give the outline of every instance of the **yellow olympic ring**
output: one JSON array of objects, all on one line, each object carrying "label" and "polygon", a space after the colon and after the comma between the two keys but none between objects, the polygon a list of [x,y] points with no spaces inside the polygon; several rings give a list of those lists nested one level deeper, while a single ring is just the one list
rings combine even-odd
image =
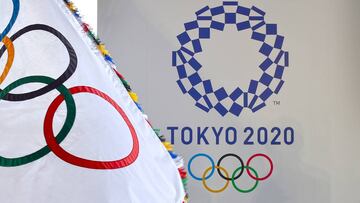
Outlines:
[{"label": "yellow olympic ring", "polygon": [[[210,167],[206,169],[202,176],[202,181],[203,185],[205,188],[207,190],[214,193],[219,193],[224,191],[228,186],[230,181],[228,180],[226,180],[226,182],[225,186],[217,190],[211,189],[211,188],[207,186],[206,181],[206,176],[209,171],[213,169],[213,167]],[[224,168],[220,166],[215,166],[215,168],[220,170],[224,172],[227,179],[228,178],[229,180],[229,175],[225,168]]]},{"label": "yellow olympic ring", "polygon": [[5,80],[12,66],[14,59],[15,52],[13,43],[12,43],[11,39],[5,36],[2,41],[7,49],[8,55],[7,61],[5,65],[5,67],[0,77],[0,84],[2,84],[4,80]]}]

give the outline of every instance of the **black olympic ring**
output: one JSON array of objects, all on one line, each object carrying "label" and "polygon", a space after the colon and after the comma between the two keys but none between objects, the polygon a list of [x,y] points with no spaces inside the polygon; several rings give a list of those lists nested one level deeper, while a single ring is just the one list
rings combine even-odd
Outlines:
[{"label": "black olympic ring", "polygon": [[[241,165],[240,173],[236,176],[235,175],[234,180],[238,180],[236,179],[240,178],[244,171],[245,166],[243,161],[238,155],[230,153],[224,155],[218,160],[217,165],[217,166],[221,166],[221,162],[224,158],[229,157],[234,157],[240,161]],[[222,178],[226,180],[232,180],[232,178],[224,176],[219,167],[218,169],[217,167],[217,171],[218,173],[221,177]]]},{"label": "black olympic ring", "polygon": [[[10,37],[11,41],[14,41],[25,33],[36,30],[40,30],[48,32],[52,34],[58,38],[64,45],[68,52],[70,60],[69,59],[69,64],[67,68],[63,74],[53,82],[37,90],[31,92],[19,94],[13,94],[9,93],[2,98],[3,100],[10,101],[23,101],[32,99],[43,95],[59,87],[72,76],[76,69],[78,61],[76,53],[74,49],[68,40],[57,30],[47,25],[41,24],[34,24],[26,27],[20,30]],[[3,46],[0,51],[0,59],[6,50],[6,46]],[[3,91],[1,88],[0,92]]]}]

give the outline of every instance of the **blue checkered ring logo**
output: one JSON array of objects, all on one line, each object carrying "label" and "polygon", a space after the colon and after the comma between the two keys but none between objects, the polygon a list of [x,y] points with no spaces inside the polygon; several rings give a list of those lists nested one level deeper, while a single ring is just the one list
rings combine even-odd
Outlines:
[{"label": "blue checkered ring logo", "polygon": [[[179,50],[173,52],[172,57],[172,64],[177,70],[179,78],[176,82],[184,94],[189,94],[196,102],[197,107],[207,112],[214,109],[223,116],[229,113],[239,117],[244,108],[249,108],[252,112],[256,112],[266,106],[266,101],[274,94],[278,94],[284,83],[283,77],[284,69],[289,66],[289,53],[283,49],[284,37],[278,34],[277,25],[265,23],[265,12],[254,6],[247,8],[239,5],[238,1],[226,1],[220,6],[211,8],[207,6],[196,12],[197,19],[184,24],[186,30],[177,36],[177,38],[181,46]],[[197,54],[203,52],[201,42],[204,40],[210,40],[212,31],[224,31],[226,26],[236,26],[237,30],[241,31],[249,29],[251,32],[251,39],[259,43],[259,53],[263,56],[264,60],[258,66],[261,70],[262,74],[258,80],[250,80],[247,91],[237,87],[234,91],[229,91],[222,87],[213,87],[211,79],[205,79],[201,77],[200,72],[202,66],[199,60],[196,59]],[[189,33],[196,33],[195,37]],[[214,19],[224,19],[220,21]]]}]

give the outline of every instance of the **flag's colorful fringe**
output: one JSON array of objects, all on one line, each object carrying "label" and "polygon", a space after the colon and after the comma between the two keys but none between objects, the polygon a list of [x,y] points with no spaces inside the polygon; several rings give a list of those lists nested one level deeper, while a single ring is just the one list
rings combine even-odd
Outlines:
[{"label": "flag's colorful fringe", "polygon": [[[74,3],[69,0],[63,0],[68,8],[73,14],[82,27],[84,32],[86,32],[88,36],[95,44],[103,56],[105,60],[113,69],[115,73],[121,81],[124,86],[127,90],[130,96],[141,112],[145,113],[144,112],[141,106],[138,102],[138,96],[132,90],[129,84],[121,74],[117,71],[117,67],[115,63],[110,55],[109,51],[106,49],[104,44],[100,40],[92,31],[91,26],[83,21],[78,9],[75,7]],[[188,180],[186,170],[184,169],[183,158],[179,156],[173,151],[173,147],[170,142],[167,142],[164,136],[160,134],[160,130],[152,128],[170,154],[170,155],[175,162],[181,177],[184,188],[186,192],[186,197],[185,195],[184,203],[188,202],[187,184]],[[151,126],[150,122],[148,121],[150,125]]]}]

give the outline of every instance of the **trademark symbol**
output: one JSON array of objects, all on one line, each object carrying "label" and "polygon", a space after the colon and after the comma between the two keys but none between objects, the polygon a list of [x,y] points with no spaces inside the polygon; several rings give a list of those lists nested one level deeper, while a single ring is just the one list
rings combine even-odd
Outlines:
[{"label": "trademark symbol", "polygon": [[273,101],[273,104],[276,106],[280,105],[280,101]]}]

